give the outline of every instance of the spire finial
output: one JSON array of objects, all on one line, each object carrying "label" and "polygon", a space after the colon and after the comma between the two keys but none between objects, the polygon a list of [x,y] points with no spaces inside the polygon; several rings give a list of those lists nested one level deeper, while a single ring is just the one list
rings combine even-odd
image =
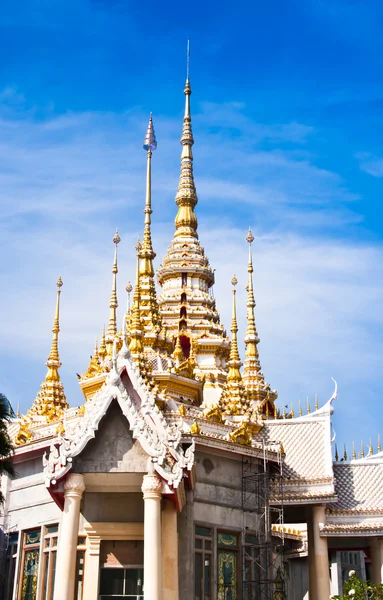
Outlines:
[{"label": "spire finial", "polygon": [[381,451],[381,447],[380,434],[378,434],[378,439],[377,452],[380,453]]},{"label": "spire finial", "polygon": [[338,462],[339,460],[339,456],[337,446],[337,444],[335,444],[335,461]]},{"label": "spire finial", "polygon": [[133,287],[130,281],[129,280],[126,287],[127,297],[127,313],[130,314],[131,306],[130,299],[130,295],[133,289]]},{"label": "spire finial", "polygon": [[267,402],[272,407],[277,397],[277,391],[271,390],[269,384],[266,383],[261,368],[258,349],[259,338],[256,327],[254,310],[255,306],[253,278],[252,244],[254,240],[250,227],[246,239],[249,246],[248,267],[247,302],[247,326],[245,338],[245,344],[246,348],[245,352],[244,371],[243,379],[250,401],[263,408]]},{"label": "spire finial", "polygon": [[187,62],[186,77],[187,82],[190,78],[190,38],[188,38],[187,43]]},{"label": "spire finial", "polygon": [[346,460],[347,462],[348,458],[346,444],[344,444],[344,460]]},{"label": "spire finial", "polygon": [[298,400],[298,406],[299,416],[301,417],[303,413],[302,411],[301,404],[300,400]]},{"label": "spire finial", "polygon": [[102,361],[103,360],[104,360],[107,353],[106,343],[105,334],[105,326],[103,326],[101,341],[98,354]]},{"label": "spire finial", "polygon": [[361,453],[360,453],[362,458],[364,458],[365,454],[364,449],[364,445],[362,439],[361,442]]},{"label": "spire finial", "polygon": [[139,252],[140,265],[139,269],[140,279],[140,288],[142,295],[149,298],[149,301],[140,307],[140,315],[146,332],[148,330],[152,333],[158,328],[158,324],[160,320],[154,277],[153,259],[157,256],[153,250],[151,235],[151,216],[152,212],[151,199],[151,160],[153,151],[157,149],[157,143],[153,123],[152,115],[150,115],[148,127],[144,142],[143,147],[147,152],[147,168],[146,191],[146,198],[144,212],[145,216],[143,240],[141,248]]},{"label": "spire finial", "polygon": [[372,439],[370,438],[369,448],[368,455],[369,456],[373,455],[373,450]]},{"label": "spire finial", "polygon": [[176,230],[175,237],[180,236],[190,236],[194,238],[198,238],[197,230],[198,224],[194,209],[198,201],[195,185],[193,171],[193,159],[192,148],[194,141],[192,130],[190,104],[191,89],[189,75],[190,51],[190,46],[188,40],[187,65],[187,77],[184,90],[185,98],[185,108],[182,134],[180,142],[182,146],[181,161],[181,169],[178,190],[176,196],[176,203],[179,208],[175,221]]},{"label": "spire finial", "polygon": [[117,295],[117,275],[118,271],[117,260],[117,247],[121,239],[118,233],[117,228],[112,240],[115,245],[114,257],[114,261],[112,271],[113,275],[112,286],[112,290],[110,302],[110,315],[108,328],[107,333],[107,341],[110,346],[110,351],[113,341],[114,337],[117,332],[117,323],[116,310],[118,306]]},{"label": "spire finial", "polygon": [[130,332],[130,340],[129,349],[133,355],[137,355],[143,352],[142,337],[142,328],[140,316],[140,252],[142,247],[139,238],[135,246],[137,255],[136,272],[136,279],[133,300],[132,316]]}]

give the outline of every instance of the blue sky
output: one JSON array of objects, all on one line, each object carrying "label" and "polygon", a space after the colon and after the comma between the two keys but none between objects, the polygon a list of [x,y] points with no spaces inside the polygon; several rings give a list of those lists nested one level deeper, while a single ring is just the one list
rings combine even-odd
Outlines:
[{"label": "blue sky", "polygon": [[142,3],[123,1],[18,1],[4,1],[0,9],[0,141],[1,321],[0,374],[1,390],[25,411],[33,401],[45,372],[44,363],[49,351],[57,275],[63,275],[61,338],[62,377],[70,404],[82,402],[75,373],[85,369],[96,337],[108,315],[113,247],[111,240],[116,226],[121,233],[119,286],[120,318],[126,301],[123,290],[134,269],[133,246],[142,228],[146,157],[141,147],[149,112],[153,111],[158,144],[153,167],[153,232],[158,265],[172,236],[179,165],[186,37],[192,38],[191,70],[195,168],[201,240],[216,271],[215,295],[224,323],[230,327],[230,280],[235,270],[239,279],[240,326],[243,336],[246,271],[246,230],[250,224],[255,235],[254,251],[257,316],[262,364],[268,381],[280,391],[280,406],[318,394],[321,403],[332,394],[331,376],[337,378],[340,392],[333,421],[339,443],[375,439],[380,429],[380,401],[383,390],[381,359],[383,352],[382,281],[383,99],[381,30],[383,7],[379,1],[335,0],[216,3]]}]

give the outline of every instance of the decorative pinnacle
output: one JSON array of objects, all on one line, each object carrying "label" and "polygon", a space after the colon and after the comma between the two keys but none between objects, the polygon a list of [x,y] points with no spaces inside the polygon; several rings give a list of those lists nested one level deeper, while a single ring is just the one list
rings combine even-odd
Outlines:
[{"label": "decorative pinnacle", "polygon": [[255,239],[251,231],[250,226],[248,232],[248,233],[246,237],[246,241],[251,245],[254,240]]},{"label": "decorative pinnacle", "polygon": [[142,342],[142,329],[140,315],[140,276],[139,278],[140,251],[142,247],[139,239],[139,237],[135,247],[137,254],[136,275],[135,290],[134,288],[133,302],[132,317],[130,331],[130,340],[129,349],[134,356],[141,353],[143,349]]},{"label": "decorative pinnacle", "polygon": [[[241,365],[238,348],[237,335],[238,330],[236,308],[236,291],[235,287],[238,282],[235,274],[231,281],[233,288],[232,292],[233,296],[232,309],[232,323],[231,327],[232,337],[230,355],[230,361],[231,365],[228,380],[233,376],[235,370],[235,377],[240,377],[239,370]],[[233,370],[233,373],[230,372]]]},{"label": "decorative pinnacle", "polygon": [[150,113],[150,117],[148,126],[146,134],[143,145],[143,148],[147,151],[151,151],[151,152],[157,149],[157,143],[153,124],[152,113]]},{"label": "decorative pinnacle", "polygon": [[152,115],[150,115],[149,123],[143,147],[147,150],[147,167],[146,190],[146,196],[144,212],[145,215],[143,240],[142,247],[140,251],[140,257],[141,261],[140,266],[140,275],[151,278],[154,278],[154,272],[153,261],[156,255],[153,250],[151,235],[151,216],[152,212],[151,203],[151,163],[152,151],[158,148],[153,125]]},{"label": "decorative pinnacle", "polygon": [[[52,365],[48,363],[55,362],[57,367],[61,366],[58,349],[58,335],[60,330],[59,325],[60,298],[61,293],[61,289],[63,282],[60,275],[56,283],[57,289],[57,293],[56,308],[54,322],[52,330],[53,336],[51,348],[47,363],[48,367],[51,367]],[[57,372],[57,376],[59,380],[59,377]]]},{"label": "decorative pinnacle", "polygon": [[130,296],[133,289],[133,287],[130,281],[129,281],[125,288],[127,293],[127,313],[130,313]]},{"label": "decorative pinnacle", "polygon": [[116,310],[118,306],[117,293],[117,279],[116,277],[118,272],[117,259],[117,247],[121,240],[117,228],[112,240],[115,245],[114,260],[112,271],[113,274],[112,289],[111,297],[109,307],[110,305],[110,315],[108,329],[107,333],[108,343],[112,341],[114,337],[117,332],[117,325]]}]

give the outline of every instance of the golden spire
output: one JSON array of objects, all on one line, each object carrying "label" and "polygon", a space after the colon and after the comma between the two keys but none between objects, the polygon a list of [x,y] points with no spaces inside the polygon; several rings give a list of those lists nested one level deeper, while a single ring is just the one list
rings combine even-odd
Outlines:
[{"label": "golden spire", "polygon": [[315,410],[317,411],[319,409],[318,396],[319,395],[315,394]]},{"label": "golden spire", "polygon": [[85,377],[88,378],[92,378],[102,373],[103,371],[102,367],[101,367],[99,358],[100,356],[98,346],[98,341],[96,337],[96,339],[95,346],[93,354],[91,357],[87,372],[86,371]]},{"label": "golden spire", "polygon": [[117,293],[117,275],[118,271],[117,262],[117,246],[121,240],[117,228],[115,234],[113,238],[113,243],[115,244],[114,261],[112,271],[113,275],[112,286],[112,291],[110,301],[110,315],[109,322],[106,339],[108,351],[108,354],[111,355],[113,342],[114,338],[117,333],[117,321],[116,310],[118,306]]},{"label": "golden spire", "polygon": [[226,412],[231,414],[238,415],[244,414],[248,408],[248,402],[245,388],[244,387],[240,370],[242,363],[239,356],[237,335],[238,331],[236,308],[236,291],[235,287],[238,282],[235,274],[231,281],[233,286],[232,317],[232,323],[231,328],[232,336],[230,354],[230,358],[227,363],[229,370],[224,388],[222,393],[220,402]]},{"label": "golden spire", "polygon": [[356,457],[355,444],[353,440],[352,445],[352,459],[355,460],[356,460]]},{"label": "golden spire", "polygon": [[152,212],[151,203],[151,160],[153,151],[155,151],[157,147],[157,143],[153,125],[152,113],[151,112],[147,131],[144,142],[143,147],[147,152],[147,166],[146,189],[146,198],[144,212],[145,215],[143,240],[140,252],[140,257],[141,261],[140,268],[140,274],[153,277],[154,275],[153,261],[156,255],[153,250],[151,235],[151,216]]},{"label": "golden spire", "polygon": [[153,123],[152,114],[150,114],[149,122],[143,146],[147,153],[147,168],[146,191],[146,198],[144,212],[145,216],[143,240],[141,248],[139,252],[140,263],[139,267],[140,281],[140,293],[143,300],[140,307],[140,315],[144,328],[145,333],[154,333],[154,342],[160,330],[160,319],[154,277],[154,273],[153,261],[156,255],[153,249],[151,235],[151,216],[152,212],[151,201],[151,160],[153,151],[157,149],[157,143]]},{"label": "golden spire", "polygon": [[300,417],[304,414],[303,413],[301,406],[301,403],[299,399],[298,402],[298,407],[299,415]]},{"label": "golden spire", "polygon": [[244,372],[243,379],[249,400],[262,406],[263,411],[265,403],[270,403],[270,407],[272,407],[277,397],[277,392],[271,390],[269,384],[265,381],[264,376],[261,370],[258,348],[259,339],[256,328],[254,311],[255,305],[253,282],[253,272],[252,251],[251,247],[254,237],[250,229],[249,230],[246,239],[249,245],[248,273],[247,298],[247,328],[245,338],[246,351],[245,352]]},{"label": "golden spire", "polygon": [[194,143],[191,120],[190,105],[190,97],[192,92],[190,86],[189,71],[190,43],[188,39],[188,50],[187,48],[188,63],[186,83],[184,93],[186,97],[182,136],[180,141],[182,146],[180,179],[176,198],[176,202],[179,209],[175,221],[176,230],[175,237],[187,235],[197,238],[197,228],[198,224],[194,209],[198,201],[194,180],[193,171],[193,160],[192,147]]},{"label": "golden spire", "polygon": [[335,461],[338,462],[339,460],[339,456],[337,446],[337,444],[335,444]]},{"label": "golden spire", "polygon": [[130,331],[130,340],[129,349],[133,355],[137,355],[141,354],[143,350],[142,337],[143,336],[142,327],[140,316],[140,286],[139,267],[141,244],[139,239],[135,247],[137,252],[136,279],[133,300],[132,317]]},{"label": "golden spire", "polygon": [[62,364],[59,357],[58,340],[60,329],[59,323],[60,309],[60,301],[61,289],[63,282],[60,276],[57,281],[57,294],[55,316],[52,331],[53,335],[51,347],[48,359],[46,363],[48,370],[44,382],[40,385],[40,390],[31,408],[28,412],[28,416],[33,417],[34,415],[45,416],[48,422],[61,418],[64,409],[68,409],[68,404],[65,395],[63,385],[60,379],[59,370]]},{"label": "golden spire", "polygon": [[308,395],[306,399],[307,407],[307,414],[310,414],[311,412],[311,410],[310,403]]},{"label": "golden spire", "polygon": [[369,456],[373,455],[373,449],[372,440],[370,437],[370,441],[368,455]]},{"label": "golden spire", "polygon": [[101,341],[98,354],[102,361],[103,360],[104,360],[107,353],[105,335],[105,326],[103,326]]},{"label": "golden spire", "polygon": [[346,444],[344,444],[344,460],[346,460],[347,462],[348,458]]},{"label": "golden spire", "polygon": [[380,434],[378,434],[378,439],[377,452],[380,453],[381,451],[381,447]]}]

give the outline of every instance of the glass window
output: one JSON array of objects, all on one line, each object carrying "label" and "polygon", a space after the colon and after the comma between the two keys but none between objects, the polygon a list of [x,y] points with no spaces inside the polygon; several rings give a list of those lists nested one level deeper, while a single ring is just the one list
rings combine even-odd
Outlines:
[{"label": "glass window", "polygon": [[238,535],[226,532],[218,532],[218,550],[217,554],[218,574],[218,600],[238,600]]},{"label": "glass window", "polygon": [[40,550],[41,530],[25,531],[23,538],[23,554],[22,559],[20,595],[18,600],[36,600],[39,563],[40,557]]},{"label": "glass window", "polygon": [[143,600],[143,568],[111,568],[102,568],[100,576],[100,600],[108,600],[112,598],[115,600],[122,600],[126,598],[134,598],[134,600]]},{"label": "glass window", "polygon": [[213,559],[212,550],[212,532],[211,528],[200,526],[195,526],[195,600],[211,600],[212,594],[212,563]]},{"label": "glass window", "polygon": [[11,600],[13,595],[14,582],[15,578],[15,571],[17,554],[18,542],[18,533],[12,533],[8,535],[7,543],[6,556],[5,573],[4,600]]},{"label": "glass window", "polygon": [[55,579],[56,569],[57,544],[58,538],[58,524],[57,524],[44,527],[44,539],[43,562],[43,580],[42,587],[43,591],[42,596],[42,600],[53,600],[54,583]]}]

